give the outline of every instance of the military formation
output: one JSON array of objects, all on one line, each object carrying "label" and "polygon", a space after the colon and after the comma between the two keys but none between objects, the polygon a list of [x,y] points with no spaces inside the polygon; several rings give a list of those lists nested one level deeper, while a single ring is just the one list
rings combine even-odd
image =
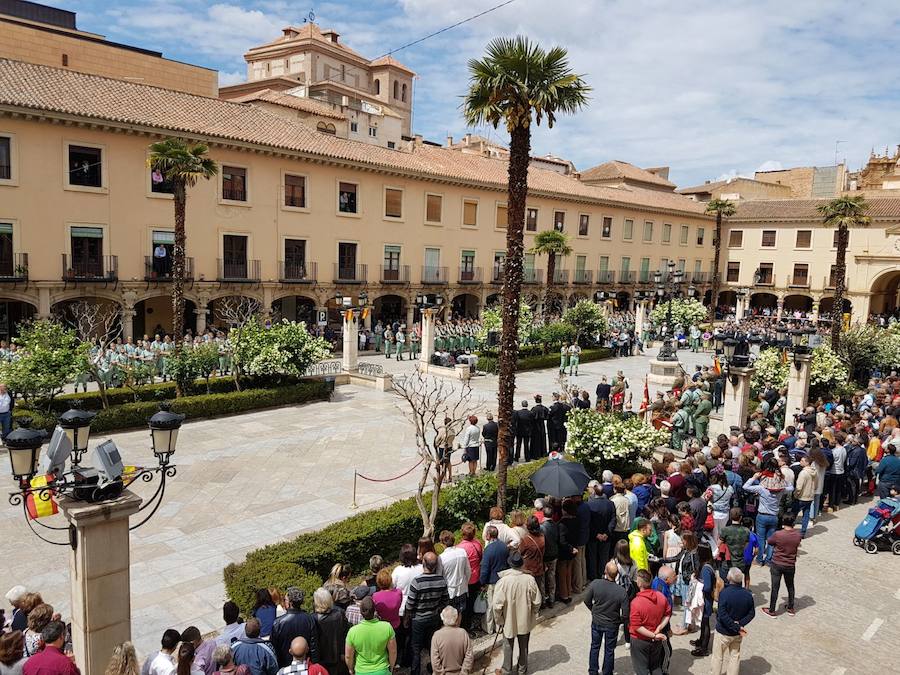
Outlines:
[{"label": "military formation", "polygon": [[724,377],[711,368],[698,366],[693,376],[689,377],[685,374],[682,380],[667,394],[657,393],[656,398],[650,405],[651,420],[666,419],[671,426],[671,448],[683,448],[688,440],[692,438],[707,445],[710,414],[722,406],[722,394],[724,390]]},{"label": "military formation", "polygon": [[[418,323],[409,328],[406,324],[396,321],[392,323],[379,320],[367,338],[367,346],[370,339],[376,353],[384,353],[385,357],[401,361],[405,358],[416,359],[421,351],[421,327]],[[436,352],[474,352],[479,345],[479,334],[482,329],[481,321],[469,319],[441,321],[435,322],[435,333],[434,346]]]}]

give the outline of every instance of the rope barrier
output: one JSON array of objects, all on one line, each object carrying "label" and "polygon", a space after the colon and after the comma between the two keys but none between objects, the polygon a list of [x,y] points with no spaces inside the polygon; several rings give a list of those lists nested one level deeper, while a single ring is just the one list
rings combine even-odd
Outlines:
[{"label": "rope barrier", "polygon": [[358,477],[371,482],[380,483],[384,483],[394,481],[406,476],[419,466],[424,460],[420,458],[418,462],[409,469],[403,473],[395,477],[384,479],[377,479],[366,476],[358,472],[355,473]]}]

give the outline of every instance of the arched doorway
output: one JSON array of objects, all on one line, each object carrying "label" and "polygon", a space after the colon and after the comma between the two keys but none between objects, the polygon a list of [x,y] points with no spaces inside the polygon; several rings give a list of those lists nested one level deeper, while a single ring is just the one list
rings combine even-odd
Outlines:
[{"label": "arched doorway", "polygon": [[464,293],[455,296],[451,303],[451,312],[454,317],[467,318],[477,318],[479,314],[479,299],[475,294]]},{"label": "arched doorway", "polygon": [[78,338],[82,340],[88,340],[99,339],[105,342],[109,342],[123,336],[121,317],[121,307],[119,303],[105,297],[77,297],[55,303],[51,308],[51,312],[61,323],[74,329]]},{"label": "arched doorway", "polygon": [[260,312],[262,306],[258,299],[251,296],[235,295],[219,297],[213,300],[208,304],[207,327],[226,330],[234,326],[245,323]]},{"label": "arched doorway", "polygon": [[793,314],[798,311],[802,314],[806,314],[812,311],[813,301],[811,297],[803,295],[787,295],[783,301],[783,311],[787,314]]},{"label": "arched doorway", "polygon": [[626,291],[620,291],[616,293],[616,308],[621,311],[630,309],[630,302],[631,298],[630,294]]},{"label": "arched doorway", "polygon": [[777,303],[777,296],[773,294],[764,292],[760,293],[755,293],[750,296],[749,302],[749,306],[752,313],[757,314],[771,315],[776,311]]},{"label": "arched doorway", "polygon": [[29,303],[14,299],[0,298],[0,340],[8,341],[17,335],[19,324],[32,319],[36,311],[36,307]]},{"label": "arched doorway", "polygon": [[486,308],[490,308],[499,307],[501,303],[502,297],[500,293],[495,293],[487,296],[485,306]]},{"label": "arched doorway", "polygon": [[896,314],[900,308],[900,270],[886,273],[876,278],[871,287],[871,295],[869,308],[870,314]]},{"label": "arched doorway", "polygon": [[579,293],[573,293],[570,297],[568,301],[568,307],[573,309],[578,302],[589,299],[586,295]]},{"label": "arched doorway", "polygon": [[406,323],[406,301],[402,296],[390,294],[378,297],[373,304],[372,320],[375,322],[380,321],[384,324],[396,322]]},{"label": "arched doorway", "polygon": [[278,321],[284,319],[295,322],[302,322],[310,326],[314,325],[316,321],[315,300],[305,296],[286,296],[275,300],[272,304],[272,321]]},{"label": "arched doorway", "polygon": [[[172,297],[169,295],[147,298],[135,304],[135,315],[133,321],[133,334],[136,339],[143,339],[145,335],[152,340],[156,334],[163,335],[172,334],[173,324]],[[196,312],[197,306],[193,301],[185,298],[184,322],[185,330],[190,330],[192,334],[196,334],[197,318]]]},{"label": "arched doorway", "polygon": [[[820,318],[829,318],[832,312],[834,305],[834,297],[830,296],[820,299],[818,314]],[[852,303],[848,298],[843,298],[843,309],[842,314],[852,314]]]}]

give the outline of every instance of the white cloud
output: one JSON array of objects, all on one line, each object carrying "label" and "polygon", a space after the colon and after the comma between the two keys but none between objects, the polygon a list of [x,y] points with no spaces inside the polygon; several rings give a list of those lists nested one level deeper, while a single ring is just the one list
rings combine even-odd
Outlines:
[{"label": "white cloud", "polygon": [[231,72],[225,71],[219,71],[218,76],[218,83],[219,87],[223,87],[244,82],[247,78],[247,73],[245,69],[240,71],[235,71]]},{"label": "white cloud", "polygon": [[781,162],[774,160],[767,160],[761,164],[756,168],[756,172],[775,171],[782,170],[784,167]]}]

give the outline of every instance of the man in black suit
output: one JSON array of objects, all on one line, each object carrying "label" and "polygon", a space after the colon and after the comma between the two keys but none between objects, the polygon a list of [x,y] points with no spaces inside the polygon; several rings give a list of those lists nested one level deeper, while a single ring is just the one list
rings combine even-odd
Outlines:
[{"label": "man in black suit", "polygon": [[526,451],[526,459],[533,460],[547,455],[547,423],[549,416],[549,411],[547,407],[542,404],[542,396],[537,393],[534,397],[535,403],[531,410],[534,420],[530,452],[530,456]]},{"label": "man in black suit", "polygon": [[482,428],[482,439],[484,444],[486,457],[485,464],[485,468],[490,471],[496,470],[497,452],[497,446],[499,430],[499,426],[494,420],[493,413],[487,413],[487,421]]},{"label": "man in black suit", "polygon": [[607,497],[601,484],[592,480],[588,487],[590,494],[587,504],[590,511],[590,527],[586,553],[587,575],[590,580],[602,578],[603,570],[610,557],[611,546],[613,539],[612,535],[616,521],[615,506]]},{"label": "man in black suit", "polygon": [[568,403],[561,402],[559,393],[554,392],[553,397],[554,401],[549,410],[548,431],[551,452],[555,450],[560,452],[564,451],[567,438],[567,432],[565,426],[566,419],[571,407]]},{"label": "man in black suit", "polygon": [[513,430],[516,440],[516,446],[513,461],[518,463],[521,457],[522,447],[524,444],[524,453],[526,460],[530,455],[531,440],[534,424],[534,419],[532,414],[528,407],[528,401],[521,401],[521,409],[513,412]]},{"label": "man in black suit", "polygon": [[596,391],[598,405],[600,405],[604,411],[610,411],[610,404],[611,386],[607,381],[606,376],[602,376],[601,381],[597,386]]}]

